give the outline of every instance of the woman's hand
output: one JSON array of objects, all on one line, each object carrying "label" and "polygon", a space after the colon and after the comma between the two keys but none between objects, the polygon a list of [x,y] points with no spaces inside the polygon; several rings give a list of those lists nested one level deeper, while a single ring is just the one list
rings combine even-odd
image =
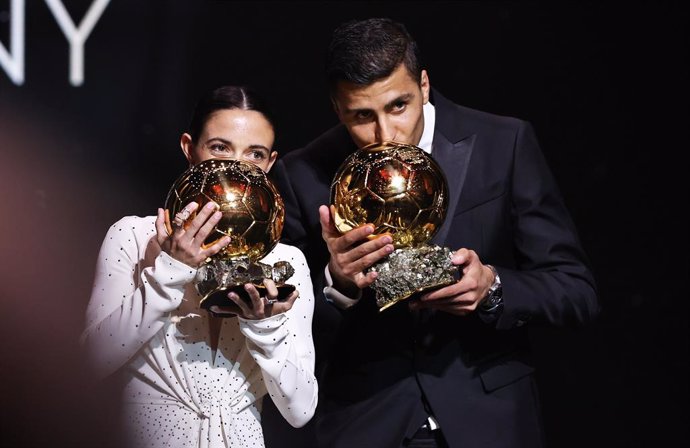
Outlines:
[{"label": "woman's hand", "polygon": [[187,223],[187,219],[198,207],[197,202],[191,202],[175,216],[171,224],[168,210],[158,209],[156,223],[157,241],[161,249],[177,260],[192,267],[197,268],[209,257],[217,253],[230,243],[230,238],[225,236],[208,247],[204,247],[204,241],[213,230],[223,216],[215,202],[208,202],[197,214],[191,222]]},{"label": "woman's hand", "polygon": [[[271,279],[264,279],[263,283],[266,288],[258,288],[250,283],[243,285],[250,298],[251,302],[250,305],[242,299],[237,293],[233,292],[228,293],[228,298],[236,304],[240,311],[239,316],[251,320],[258,320],[270,317],[277,314],[283,313],[291,309],[299,294],[297,290],[293,291],[284,301],[278,301],[278,289],[275,284]],[[217,309],[212,311],[219,313],[227,312],[233,314],[238,313],[237,309],[230,310],[225,307],[217,307]]]}]

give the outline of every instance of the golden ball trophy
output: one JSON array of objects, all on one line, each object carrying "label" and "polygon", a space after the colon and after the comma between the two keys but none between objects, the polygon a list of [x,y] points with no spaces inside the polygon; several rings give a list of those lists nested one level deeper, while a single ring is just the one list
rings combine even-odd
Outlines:
[{"label": "golden ball trophy", "polygon": [[448,187],[444,174],[436,162],[418,146],[388,141],[371,144],[352,153],[341,165],[335,175],[330,187],[330,201],[335,210],[334,222],[337,229],[343,233],[365,224],[374,224],[374,231],[370,238],[375,238],[385,234],[391,234],[395,251],[368,269],[379,274],[371,287],[375,290],[377,307],[382,311],[396,303],[420,292],[438,288],[455,282],[458,268],[451,263],[451,252],[448,248],[426,244],[436,233],[444,221],[448,204]]},{"label": "golden ball trophy", "polygon": [[[193,201],[200,205],[195,210],[199,210],[210,201],[217,203],[223,216],[203,243],[210,245],[227,235],[231,242],[221,251],[208,259],[198,268],[194,286],[201,297],[200,306],[207,310],[213,305],[237,308],[236,304],[226,297],[231,289],[246,301],[251,302],[243,285],[252,282],[261,292],[265,287],[262,282],[266,278],[274,280],[279,292],[278,300],[284,300],[296,287],[285,283],[294,273],[293,267],[286,261],[279,261],[271,266],[259,261],[277,245],[283,228],[285,212],[282,198],[263,170],[251,163],[235,160],[211,159],[192,166],[179,176],[170,188],[164,206],[172,217]],[[194,219],[196,211],[187,218],[187,224]]]}]

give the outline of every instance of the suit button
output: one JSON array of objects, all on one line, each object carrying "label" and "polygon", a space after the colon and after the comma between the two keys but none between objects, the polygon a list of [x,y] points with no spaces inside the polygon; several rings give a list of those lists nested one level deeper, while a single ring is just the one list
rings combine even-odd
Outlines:
[{"label": "suit button", "polygon": [[520,314],[522,315],[518,315],[516,325],[518,327],[520,327],[526,324],[531,318],[531,316],[527,314]]}]

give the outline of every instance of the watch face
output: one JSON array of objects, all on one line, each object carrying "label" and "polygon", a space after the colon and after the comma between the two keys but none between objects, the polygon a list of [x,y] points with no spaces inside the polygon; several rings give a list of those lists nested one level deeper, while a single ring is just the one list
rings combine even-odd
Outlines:
[{"label": "watch face", "polygon": [[493,309],[497,307],[498,305],[502,304],[502,288],[499,284],[496,288],[491,291],[489,295],[485,300],[481,302],[480,307],[486,310]]},{"label": "watch face", "polygon": [[493,307],[499,303],[500,303],[500,298],[498,298],[494,295],[492,293],[483,303],[484,308],[489,308]]}]

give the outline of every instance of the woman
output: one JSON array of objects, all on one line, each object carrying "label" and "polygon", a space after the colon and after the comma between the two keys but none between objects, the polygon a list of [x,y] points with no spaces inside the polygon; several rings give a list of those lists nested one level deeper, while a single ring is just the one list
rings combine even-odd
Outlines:
[{"label": "woman", "polygon": [[[157,216],[122,218],[109,229],[100,251],[83,340],[96,367],[104,377],[121,371],[125,378],[124,401],[127,446],[158,447],[255,447],[264,445],[259,413],[262,398],[267,392],[288,422],[295,427],[304,426],[313,415],[317,400],[317,386],[314,376],[314,352],[311,328],[313,309],[313,293],[307,264],[300,249],[279,243],[262,261],[269,264],[283,259],[296,269],[289,282],[298,288],[283,302],[274,302],[278,291],[270,280],[265,281],[265,298],[250,284],[244,286],[253,304],[249,306],[233,292],[227,295],[240,309],[237,319],[215,317],[199,308],[199,296],[192,283],[197,269],[206,258],[218,252],[229,242],[227,237],[206,248],[202,243],[222,216],[213,203],[205,205],[188,224],[184,223],[198,205],[192,202],[169,223],[166,211],[159,208]],[[274,128],[263,102],[248,88],[227,86],[215,90],[200,100],[195,109],[189,131],[182,135],[180,144],[187,159],[192,165],[211,158],[245,159],[268,171],[278,155],[273,150]]]}]

